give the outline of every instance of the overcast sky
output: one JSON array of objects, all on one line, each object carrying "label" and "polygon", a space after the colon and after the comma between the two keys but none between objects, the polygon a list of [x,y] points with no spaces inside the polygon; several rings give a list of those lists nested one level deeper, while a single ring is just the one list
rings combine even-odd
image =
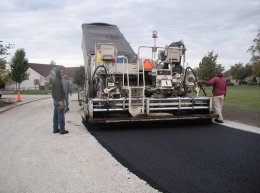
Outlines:
[{"label": "overcast sky", "polygon": [[187,47],[186,60],[191,67],[196,67],[204,56],[210,51],[214,50],[218,55],[218,63],[222,64],[226,70],[232,65],[239,62],[246,63],[250,60],[250,54],[246,51],[252,44],[260,26],[260,0],[166,0],[73,0],[1,0],[0,9],[0,39],[4,44],[11,43],[16,45],[12,52],[13,54],[16,49],[24,48],[29,62],[49,64],[52,59],[59,65],[63,65],[67,67],[78,66],[83,65],[83,58],[81,48],[81,43],[82,33],[81,24],[86,23],[103,22],[117,25],[127,40],[136,52],[138,47],[142,45],[153,46],[153,40],[151,36],[153,30],[158,30],[157,46],[163,46],[168,45],[172,42],[182,40]]}]

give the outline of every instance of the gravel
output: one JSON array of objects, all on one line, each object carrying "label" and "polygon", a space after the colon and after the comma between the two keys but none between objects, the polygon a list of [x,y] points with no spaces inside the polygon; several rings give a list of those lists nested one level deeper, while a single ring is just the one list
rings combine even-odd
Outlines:
[{"label": "gravel", "polygon": [[70,133],[66,135],[52,134],[52,99],[46,99],[17,107],[0,114],[0,172],[0,192],[9,193],[19,192],[20,193],[29,193],[33,192],[42,193],[50,192],[61,193],[69,193],[73,192],[82,193],[108,192],[115,193],[119,192],[126,193],[142,192],[147,193],[157,193],[158,191],[136,176],[114,159],[110,153],[100,145],[94,137],[89,133],[81,122],[81,118],[77,101],[71,99],[70,110],[66,115],[66,128]]}]

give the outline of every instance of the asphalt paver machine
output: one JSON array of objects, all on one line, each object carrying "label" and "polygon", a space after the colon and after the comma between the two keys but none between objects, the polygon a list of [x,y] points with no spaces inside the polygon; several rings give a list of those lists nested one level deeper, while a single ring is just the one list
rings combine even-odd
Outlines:
[{"label": "asphalt paver machine", "polygon": [[82,24],[82,47],[85,66],[85,74],[86,76],[84,88],[80,94],[81,113],[83,120],[90,125],[98,123],[120,123],[124,122],[155,121],[164,121],[193,119],[203,119],[210,120],[217,116],[213,113],[212,104],[212,98],[207,96],[202,88],[198,85],[195,74],[190,67],[185,67],[185,58],[186,48],[183,41],[173,42],[166,46],[162,47],[156,46],[157,31],[153,31],[154,45],[150,46],[140,46],[136,54],[116,25],[101,23]]}]

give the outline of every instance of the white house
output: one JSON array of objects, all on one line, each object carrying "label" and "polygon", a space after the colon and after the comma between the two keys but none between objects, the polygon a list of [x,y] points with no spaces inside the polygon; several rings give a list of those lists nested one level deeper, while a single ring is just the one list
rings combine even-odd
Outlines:
[{"label": "white house", "polygon": [[[28,80],[23,81],[20,85],[20,89],[22,90],[39,89],[41,86],[44,87],[46,82],[49,82],[49,78],[51,77],[52,71],[56,68],[63,68],[71,80],[72,82],[72,78],[78,68],[79,67],[75,67],[65,68],[66,67],[60,65],[46,64],[28,63],[28,67],[27,73],[29,73],[29,77]],[[5,88],[8,89],[16,89],[16,84],[14,81],[10,81],[5,84]]]}]

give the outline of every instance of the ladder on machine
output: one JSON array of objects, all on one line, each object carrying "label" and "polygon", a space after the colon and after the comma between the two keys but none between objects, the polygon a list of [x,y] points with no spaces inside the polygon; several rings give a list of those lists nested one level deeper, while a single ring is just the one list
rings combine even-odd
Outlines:
[{"label": "ladder on machine", "polygon": [[[146,114],[145,113],[145,82],[144,71],[144,67],[143,67],[141,72],[143,79],[143,83],[144,84],[140,85],[140,70],[139,72],[140,66],[140,62],[143,62],[143,60],[138,60],[137,63],[137,71],[135,75],[137,79],[137,85],[135,86],[130,86],[128,64],[128,62],[124,63],[123,78],[123,87],[125,87],[128,91],[128,110],[132,117],[135,117]],[[126,66],[127,82],[127,86],[124,86],[124,78],[125,68]]]}]

